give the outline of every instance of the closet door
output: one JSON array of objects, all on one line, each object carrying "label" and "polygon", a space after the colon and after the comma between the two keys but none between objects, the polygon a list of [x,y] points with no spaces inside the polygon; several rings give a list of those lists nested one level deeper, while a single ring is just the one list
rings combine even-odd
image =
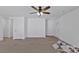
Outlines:
[{"label": "closet door", "polygon": [[27,37],[40,37],[45,38],[46,33],[45,32],[45,19],[41,18],[29,18],[27,21]]},{"label": "closet door", "polygon": [[13,39],[24,39],[24,17],[13,17]]}]

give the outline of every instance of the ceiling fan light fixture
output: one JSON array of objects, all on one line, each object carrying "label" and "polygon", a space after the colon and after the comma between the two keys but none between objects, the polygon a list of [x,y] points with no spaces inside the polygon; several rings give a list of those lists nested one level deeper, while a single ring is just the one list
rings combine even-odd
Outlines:
[{"label": "ceiling fan light fixture", "polygon": [[38,11],[37,14],[39,16],[43,15],[43,13],[41,12],[39,13]]},{"label": "ceiling fan light fixture", "polygon": [[37,12],[37,15],[40,16],[40,14],[41,13]]},{"label": "ceiling fan light fixture", "polygon": [[40,12],[41,15],[44,15],[42,14],[44,13]]}]

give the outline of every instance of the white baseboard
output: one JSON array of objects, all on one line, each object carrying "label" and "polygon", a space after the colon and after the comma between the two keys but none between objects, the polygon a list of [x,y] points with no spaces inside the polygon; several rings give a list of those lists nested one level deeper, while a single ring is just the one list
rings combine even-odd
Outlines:
[{"label": "white baseboard", "polygon": [[54,36],[54,34],[46,34],[46,36]]}]

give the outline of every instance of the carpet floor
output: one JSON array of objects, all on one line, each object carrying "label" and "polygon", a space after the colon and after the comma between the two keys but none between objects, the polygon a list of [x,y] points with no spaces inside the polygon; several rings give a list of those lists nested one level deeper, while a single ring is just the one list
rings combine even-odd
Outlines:
[{"label": "carpet floor", "polygon": [[5,37],[3,41],[0,41],[0,53],[55,53],[58,51],[56,50],[52,47],[52,43],[53,44],[57,42],[57,38],[53,37],[45,37],[47,38],[42,39],[44,38],[30,38],[22,40],[19,39],[15,40],[10,39],[6,38]]}]

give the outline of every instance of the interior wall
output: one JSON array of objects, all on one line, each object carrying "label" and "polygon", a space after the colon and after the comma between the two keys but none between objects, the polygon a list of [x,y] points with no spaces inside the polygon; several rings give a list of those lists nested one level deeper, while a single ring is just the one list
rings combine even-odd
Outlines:
[{"label": "interior wall", "polygon": [[46,30],[46,35],[49,36],[54,36],[56,33],[56,20],[51,18],[49,19],[47,19],[47,23]]},{"label": "interior wall", "polygon": [[63,16],[59,19],[58,18],[59,22],[58,27],[58,33],[57,31],[56,36],[60,38],[62,40],[74,46],[79,47],[79,9],[76,10],[67,14]]},{"label": "interior wall", "polygon": [[[27,18],[34,18],[39,16],[35,14],[30,15],[32,14],[28,14],[30,13],[36,11],[32,9],[34,8],[23,6],[3,6],[5,7],[1,6],[0,7],[0,16],[3,16],[3,19],[5,16],[5,23],[6,21],[5,30],[4,36],[7,37],[13,36],[12,35],[12,27],[11,29],[12,25],[11,20],[10,21],[9,17],[13,17],[11,16],[15,17],[18,16],[16,17],[24,16],[26,18],[25,23],[27,23]],[[63,14],[68,12],[69,9],[70,11],[69,12],[72,10],[70,9],[75,9],[78,7],[69,6],[71,7],[67,6],[69,7],[59,6],[52,6],[54,7],[50,6],[52,7],[47,11],[50,11],[52,13],[48,15],[43,15],[42,17],[47,19],[46,31],[46,35],[51,35],[51,36],[56,34],[56,29],[57,23],[55,19],[56,18],[58,18],[63,15]],[[24,29],[27,30],[27,28]],[[26,30],[25,32],[27,33]],[[28,11],[28,12],[27,13],[27,11]],[[25,26],[26,28],[26,25]],[[25,35],[26,35],[26,34],[25,33]]]},{"label": "interior wall", "polygon": [[2,38],[4,35],[5,23],[5,18],[4,20],[1,16],[0,19],[0,40],[2,40]]},{"label": "interior wall", "polygon": [[13,28],[12,24],[12,20],[10,19],[8,18],[10,17],[2,17],[5,21],[5,25],[3,22],[4,26],[4,32],[3,30],[4,35],[2,36],[7,37],[12,37],[12,28]]},{"label": "interior wall", "polygon": [[[31,15],[29,13],[34,11],[31,7],[19,6],[12,6],[14,7],[10,6],[5,7],[7,6],[2,7],[4,6],[0,6],[0,16],[3,16],[3,19],[5,16],[5,23],[6,21],[5,30],[6,28],[4,35],[6,37],[11,37],[12,35],[12,27],[11,29],[12,25],[11,20],[8,18],[13,16],[14,17],[18,16],[16,17],[20,16],[18,17],[23,16],[25,17],[25,23],[27,23],[27,18],[32,18],[30,17],[34,18],[39,16],[35,14]],[[64,11],[64,8],[62,7],[56,7],[59,9],[57,9],[54,7],[52,11],[52,7],[48,10],[52,13],[49,15],[44,15],[41,17],[46,18],[47,22],[46,29],[46,35],[52,35],[50,36],[55,35],[56,31],[56,19],[55,21],[54,16],[55,18],[59,15],[57,14],[61,15],[61,10],[63,9]],[[27,28],[24,29],[27,30]],[[27,26],[26,24],[25,27]],[[25,32],[27,33],[26,30]],[[66,7],[65,9],[67,9]],[[69,7],[68,8],[69,10]],[[28,11],[28,12],[27,13],[27,11]],[[59,14],[59,12],[60,12],[60,13]],[[55,14],[56,14],[56,15],[55,16]],[[52,17],[52,15],[53,15],[53,16]],[[25,33],[25,35],[26,35],[26,34]]]},{"label": "interior wall", "polygon": [[3,33],[3,37],[12,37],[12,27],[13,29],[12,24],[11,18],[10,20],[9,17],[5,17],[1,16],[0,19],[0,23],[1,21],[0,25],[0,29],[2,29],[4,30],[0,32],[1,35],[0,36],[2,35],[1,32]]},{"label": "interior wall", "polygon": [[[13,32],[12,28],[13,30],[12,19],[9,18],[11,17],[3,17],[4,20],[5,18],[5,26],[4,33],[4,37],[12,37],[13,36]],[[46,35],[47,35],[51,36],[55,34],[55,20],[50,20],[52,19],[48,20],[50,19],[47,20],[46,31]],[[25,31],[26,29],[25,33],[25,37],[27,34],[27,17],[25,17]],[[35,28],[35,27],[34,26],[34,28]]]}]

